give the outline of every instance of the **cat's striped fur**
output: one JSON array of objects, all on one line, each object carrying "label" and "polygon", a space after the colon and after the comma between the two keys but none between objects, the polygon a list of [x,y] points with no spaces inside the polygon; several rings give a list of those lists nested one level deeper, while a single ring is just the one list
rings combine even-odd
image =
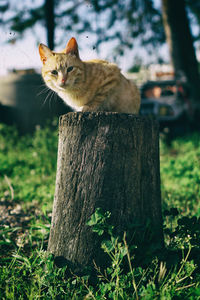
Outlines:
[{"label": "cat's striped fur", "polygon": [[47,86],[54,91],[70,106],[77,111],[107,111],[138,114],[140,104],[140,95],[136,86],[122,75],[119,68],[116,65],[103,60],[82,61],[79,57],[78,46],[75,38],[71,38],[66,47],[62,52],[58,53],[52,52],[47,46],[40,44],[39,49],[41,60],[43,61],[42,74],[44,80]]}]

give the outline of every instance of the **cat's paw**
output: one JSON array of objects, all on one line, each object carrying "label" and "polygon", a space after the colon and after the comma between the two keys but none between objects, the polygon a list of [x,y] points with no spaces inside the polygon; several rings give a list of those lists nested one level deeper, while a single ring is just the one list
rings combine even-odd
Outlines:
[{"label": "cat's paw", "polygon": [[81,111],[84,112],[94,112],[101,111],[101,110],[99,106],[92,105],[88,106],[90,105],[86,105],[84,106],[83,106]]}]

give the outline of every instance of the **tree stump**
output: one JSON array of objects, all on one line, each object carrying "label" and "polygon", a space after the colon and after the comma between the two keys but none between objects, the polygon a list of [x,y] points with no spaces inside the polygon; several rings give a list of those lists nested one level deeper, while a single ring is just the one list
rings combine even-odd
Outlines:
[{"label": "tree stump", "polygon": [[80,113],[75,112],[66,114],[60,118],[56,186],[48,250],[56,256],[62,258],[73,266],[78,266],[78,269],[91,265],[94,259],[98,264],[102,264],[102,251],[98,237],[86,223],[98,207],[106,211],[110,211],[112,222],[119,231],[126,230],[127,224],[139,222],[145,224],[149,219],[155,229],[156,237],[162,242],[162,228],[160,182],[159,145],[159,136],[158,123],[150,118],[126,114],[101,112],[93,113]]}]

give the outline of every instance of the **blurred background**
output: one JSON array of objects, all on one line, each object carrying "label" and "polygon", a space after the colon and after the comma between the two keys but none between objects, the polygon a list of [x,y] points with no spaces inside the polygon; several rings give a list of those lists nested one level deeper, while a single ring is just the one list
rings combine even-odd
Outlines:
[{"label": "blurred background", "polygon": [[84,60],[96,58],[106,59],[117,63],[125,75],[136,83],[141,90],[142,97],[141,114],[154,116],[160,121],[160,130],[179,134],[199,127],[200,105],[200,74],[200,4],[199,0],[117,0],[75,0],[71,1],[57,0],[0,0],[0,7],[0,98],[0,121],[9,124],[16,123],[21,132],[33,131],[36,125],[43,125],[48,120],[71,110],[56,96],[46,89],[40,75],[41,63],[38,52],[38,44],[42,42],[55,50],[63,49],[70,38],[75,35],[79,45],[81,58]]}]

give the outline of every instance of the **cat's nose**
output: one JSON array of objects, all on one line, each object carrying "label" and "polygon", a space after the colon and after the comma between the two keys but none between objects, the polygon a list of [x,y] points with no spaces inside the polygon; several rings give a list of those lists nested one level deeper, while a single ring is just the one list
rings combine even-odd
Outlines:
[{"label": "cat's nose", "polygon": [[64,85],[66,83],[67,77],[64,73],[63,76],[61,78],[61,84]]},{"label": "cat's nose", "polygon": [[59,83],[59,87],[60,85],[61,87],[65,85],[66,81],[67,78],[63,77],[62,77]]}]

